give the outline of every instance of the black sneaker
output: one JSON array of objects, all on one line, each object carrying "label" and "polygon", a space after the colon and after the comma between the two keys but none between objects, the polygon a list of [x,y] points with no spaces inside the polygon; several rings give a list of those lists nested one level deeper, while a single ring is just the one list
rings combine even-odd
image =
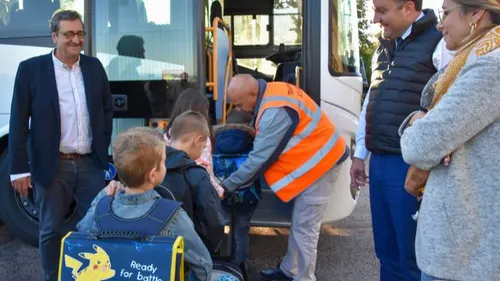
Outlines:
[{"label": "black sneaker", "polygon": [[293,278],[288,277],[280,268],[278,264],[278,267],[271,269],[261,271],[260,275],[262,280],[271,281],[293,281]]}]

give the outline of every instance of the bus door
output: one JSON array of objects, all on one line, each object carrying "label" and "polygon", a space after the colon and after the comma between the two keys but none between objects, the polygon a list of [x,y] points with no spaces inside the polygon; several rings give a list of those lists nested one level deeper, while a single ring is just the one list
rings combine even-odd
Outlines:
[{"label": "bus door", "polygon": [[[282,81],[293,84],[301,88],[317,102],[334,123],[349,144],[353,138],[357,127],[362,87],[359,64],[359,53],[357,27],[356,0],[262,0],[249,2],[241,0],[226,0],[220,2],[223,7],[223,19],[231,29],[233,41],[233,51],[237,63],[235,68],[238,73],[246,73],[269,82]],[[350,159],[342,167],[337,180],[332,186],[333,192],[325,213],[324,222],[331,222],[347,216],[351,213],[357,202],[359,192],[350,188],[349,179]],[[264,199],[251,220],[254,225],[267,225],[284,226],[289,225],[293,201],[287,204],[283,203],[269,190],[264,190]]]}]

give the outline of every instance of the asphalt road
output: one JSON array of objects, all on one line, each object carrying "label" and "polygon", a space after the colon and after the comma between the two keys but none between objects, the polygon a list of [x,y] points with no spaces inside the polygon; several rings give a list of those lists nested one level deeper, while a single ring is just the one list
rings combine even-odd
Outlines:
[{"label": "asphalt road", "polygon": [[[372,233],[368,197],[368,190],[364,190],[357,207],[351,216],[332,225],[323,226],[319,242],[316,275],[318,281],[369,281],[378,280],[379,268],[374,254]],[[20,241],[3,226],[0,226],[0,281],[8,281],[41,280],[41,269],[37,249],[27,246]],[[251,235],[250,270],[251,280],[259,280],[258,273],[262,268],[273,267],[280,262],[282,255],[286,252],[287,240],[287,230],[275,228],[254,228]]]}]

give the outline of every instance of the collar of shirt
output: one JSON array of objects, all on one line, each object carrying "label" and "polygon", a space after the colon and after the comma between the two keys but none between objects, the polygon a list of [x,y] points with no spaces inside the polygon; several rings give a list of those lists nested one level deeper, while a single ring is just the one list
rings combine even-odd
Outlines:
[{"label": "collar of shirt", "polygon": [[256,101],[256,105],[254,110],[253,117],[249,124],[249,125],[253,127],[255,125],[257,116],[258,114],[263,97],[264,94],[267,88],[267,83],[266,81],[262,79],[258,79],[259,87],[259,91],[258,96]]},{"label": "collar of shirt", "polygon": [[134,205],[141,204],[145,203],[154,199],[161,199],[162,197],[153,189],[137,194],[126,194],[122,191],[118,192],[115,197],[115,200],[121,204],[126,205]]},{"label": "collar of shirt", "polygon": [[[413,25],[414,24],[410,25],[408,29],[401,35],[401,38],[404,40],[411,34]],[[425,16],[425,15],[422,11],[421,13],[417,19],[414,21],[416,22]]]},{"label": "collar of shirt", "polygon": [[[69,66],[68,66],[58,59],[55,55],[56,50],[54,49],[52,52],[52,56],[54,64],[57,67],[66,69],[70,70]],[[80,60],[80,56],[79,55],[78,60],[73,66],[73,68],[79,67]]]}]

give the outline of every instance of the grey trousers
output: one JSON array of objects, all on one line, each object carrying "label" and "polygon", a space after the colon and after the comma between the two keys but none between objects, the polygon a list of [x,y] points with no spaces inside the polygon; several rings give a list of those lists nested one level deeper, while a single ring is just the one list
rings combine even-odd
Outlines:
[{"label": "grey trousers", "polygon": [[281,270],[288,276],[293,277],[295,281],[316,281],[315,270],[317,254],[317,245],[319,237],[321,222],[326,204],[333,190],[333,185],[337,177],[339,167],[335,166],[299,195],[295,199],[292,217],[292,224],[289,232],[288,251],[280,266]]}]

